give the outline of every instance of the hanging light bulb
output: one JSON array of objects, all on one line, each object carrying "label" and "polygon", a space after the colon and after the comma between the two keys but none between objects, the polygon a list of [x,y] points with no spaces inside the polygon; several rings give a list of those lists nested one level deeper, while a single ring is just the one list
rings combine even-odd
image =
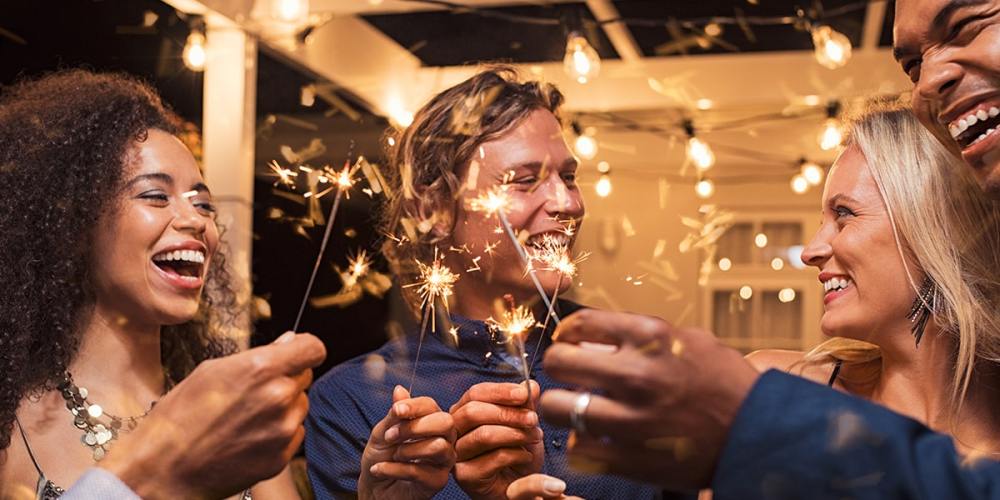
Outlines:
[{"label": "hanging light bulb", "polygon": [[713,195],[715,190],[715,186],[713,182],[709,179],[702,179],[696,184],[695,189],[697,195],[703,199],[707,199]]},{"label": "hanging light bulb", "polygon": [[801,174],[808,182],[812,186],[817,186],[821,184],[824,176],[824,171],[822,167],[811,161],[802,158],[800,165],[801,165]]},{"label": "hanging light bulb", "polygon": [[809,183],[807,179],[801,174],[797,174],[792,178],[791,183],[791,187],[793,191],[797,194],[803,194],[808,191],[809,187]]},{"label": "hanging light bulb", "polygon": [[595,187],[597,195],[603,198],[609,196],[612,190],[612,186],[609,175],[603,174],[599,179]]},{"label": "hanging light bulb", "polygon": [[838,117],[840,106],[839,102],[834,101],[827,105],[827,117],[818,136],[818,140],[820,147],[824,150],[831,150],[839,146],[843,139],[842,125]]},{"label": "hanging light bulb", "polygon": [[205,46],[206,41],[205,36],[200,30],[192,30],[187,39],[182,54],[183,60],[186,66],[193,71],[200,72],[204,70],[207,57]]},{"label": "hanging light bulb", "polygon": [[601,61],[596,51],[581,33],[574,31],[569,34],[567,41],[566,52],[564,58],[564,69],[567,74],[579,83],[583,84],[597,77],[600,71]]},{"label": "hanging light bulb", "polygon": [[852,47],[849,39],[843,34],[834,30],[828,25],[817,25],[812,28],[811,32],[815,50],[815,56],[818,62],[823,66],[830,69],[836,69],[846,65],[851,56]]},{"label": "hanging light bulb", "polygon": [[574,142],[574,149],[577,155],[581,158],[587,160],[593,159],[596,155],[598,150],[598,145],[594,136],[597,132],[592,126],[582,130],[578,123],[574,121],[571,125],[573,130],[577,137]]},{"label": "hanging light bulb", "polygon": [[287,23],[299,23],[303,22],[307,19],[309,11],[309,0],[273,0],[272,7],[272,16],[279,21]]},{"label": "hanging light bulb", "polygon": [[686,150],[687,158],[701,171],[705,171],[711,168],[715,162],[715,156],[709,145],[695,136],[695,132],[693,124],[690,120],[686,120],[683,125],[685,131],[689,137]]}]

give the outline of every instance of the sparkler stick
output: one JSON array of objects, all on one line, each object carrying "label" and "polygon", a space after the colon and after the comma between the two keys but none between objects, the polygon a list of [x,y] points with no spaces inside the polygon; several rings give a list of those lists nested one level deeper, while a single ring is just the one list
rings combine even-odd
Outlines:
[{"label": "sparkler stick", "polygon": [[505,337],[506,343],[513,343],[516,349],[516,354],[519,358],[525,384],[529,391],[529,401],[530,399],[530,370],[526,358],[524,338],[530,331],[539,325],[529,309],[524,306],[514,306],[513,299],[509,294],[504,296],[510,307],[501,314],[499,320],[490,317],[486,323],[492,328],[501,332]]},{"label": "sparkler stick", "polygon": [[471,209],[485,213],[487,217],[497,215],[505,231],[518,253],[535,287],[555,324],[559,325],[559,319],[552,310],[552,304],[531,266],[531,260],[515,234],[511,225],[506,216],[506,212],[509,208],[510,201],[506,191],[507,185],[500,185],[489,190],[484,194],[472,200]]},{"label": "sparkler stick", "polygon": [[334,181],[337,186],[337,193],[329,215],[327,219],[327,224],[317,257],[311,274],[293,326],[292,331],[297,332],[302,316],[316,277],[332,231],[341,200],[344,194],[353,184],[353,180],[351,176],[353,172],[348,161],[346,162],[343,170],[338,173]]},{"label": "sparkler stick", "polygon": [[422,321],[417,351],[413,366],[408,390],[412,393],[412,389],[423,341],[426,333],[428,319],[430,319],[432,330],[436,330],[436,304],[438,299],[442,300],[446,313],[448,312],[448,299],[453,293],[453,287],[459,276],[451,271],[451,269],[444,265],[438,253],[437,247],[435,249],[434,260],[430,266],[416,259],[420,275],[416,282],[404,286],[404,288],[417,287],[417,293],[421,297]]}]

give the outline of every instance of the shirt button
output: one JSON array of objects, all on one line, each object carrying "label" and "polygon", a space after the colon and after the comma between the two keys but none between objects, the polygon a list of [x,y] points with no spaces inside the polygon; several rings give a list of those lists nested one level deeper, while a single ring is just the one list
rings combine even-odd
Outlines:
[{"label": "shirt button", "polygon": [[562,441],[558,439],[554,439],[552,440],[551,441],[551,445],[557,449],[562,447]]}]

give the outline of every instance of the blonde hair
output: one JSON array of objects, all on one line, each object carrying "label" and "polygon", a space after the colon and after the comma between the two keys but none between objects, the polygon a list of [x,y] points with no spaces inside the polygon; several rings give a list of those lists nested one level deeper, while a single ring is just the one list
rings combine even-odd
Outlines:
[{"label": "blonde hair", "polygon": [[[955,157],[920,124],[909,109],[897,101],[880,99],[871,101],[851,120],[847,145],[857,147],[863,155],[885,204],[908,281],[916,296],[925,275],[937,286],[937,296],[933,320],[942,334],[952,336],[956,344],[951,401],[956,413],[965,397],[978,360],[1000,361],[1000,206],[988,199],[975,182],[967,166]],[[878,377],[881,363],[878,347],[865,342],[835,338],[816,347],[804,357],[809,364],[841,360],[866,379]],[[907,260],[916,263],[918,269],[910,269]]]}]

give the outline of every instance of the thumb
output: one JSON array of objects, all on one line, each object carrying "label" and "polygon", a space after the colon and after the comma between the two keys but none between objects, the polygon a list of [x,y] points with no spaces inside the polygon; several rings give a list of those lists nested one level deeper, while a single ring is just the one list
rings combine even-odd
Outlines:
[{"label": "thumb", "polygon": [[393,391],[393,403],[410,398],[410,393],[404,388],[400,385],[396,385]]}]

